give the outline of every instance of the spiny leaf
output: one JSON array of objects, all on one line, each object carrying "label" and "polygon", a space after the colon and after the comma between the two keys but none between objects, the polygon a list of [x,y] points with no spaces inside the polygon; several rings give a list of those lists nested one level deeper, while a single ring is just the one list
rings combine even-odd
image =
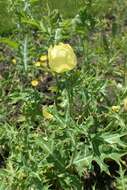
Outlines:
[{"label": "spiny leaf", "polygon": [[26,18],[22,18],[22,23],[26,24],[27,25],[35,28],[39,28],[39,24],[34,20]]}]

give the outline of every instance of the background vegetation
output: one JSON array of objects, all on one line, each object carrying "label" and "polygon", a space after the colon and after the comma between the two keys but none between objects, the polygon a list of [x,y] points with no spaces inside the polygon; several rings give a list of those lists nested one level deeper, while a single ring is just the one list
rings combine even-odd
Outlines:
[{"label": "background vegetation", "polygon": [[[77,190],[127,190],[127,19],[127,0],[106,0],[60,1],[55,4],[51,1],[31,0],[8,0],[4,1],[0,0],[0,5],[0,190],[68,190],[72,189]],[[56,44],[59,42],[69,43],[73,48],[77,56],[78,64],[74,70],[63,74],[54,75],[50,70],[36,64],[42,55],[46,55],[50,45]],[[38,84],[33,86],[33,81]]]}]

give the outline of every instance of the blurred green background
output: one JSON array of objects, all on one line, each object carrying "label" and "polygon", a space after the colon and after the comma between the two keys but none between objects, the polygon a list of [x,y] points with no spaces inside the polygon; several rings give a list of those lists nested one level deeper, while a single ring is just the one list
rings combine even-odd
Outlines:
[{"label": "blurred green background", "polygon": [[[80,8],[87,6],[88,3],[92,4],[92,9],[90,9],[90,15],[92,12],[92,14],[104,17],[104,15],[113,15],[114,17],[115,12],[119,13],[122,17],[122,12],[125,15],[127,5],[127,1],[125,0],[75,0],[0,0],[0,34],[10,33],[14,27],[15,27],[18,22],[19,21],[15,19],[20,19],[17,17],[25,17],[25,15],[30,16],[28,17],[34,16],[35,19],[39,20],[44,16],[42,15],[47,14],[54,9],[58,9],[64,18],[72,17],[78,13]],[[116,17],[120,16],[117,13]],[[87,13],[87,8],[86,11]]]},{"label": "blurred green background", "polygon": [[19,11],[21,15],[25,13],[21,13],[21,11],[24,11],[28,9],[32,10],[37,16],[38,13],[38,17],[42,16],[45,11],[46,13],[47,8],[49,8],[51,10],[55,9],[59,9],[60,13],[65,17],[71,17],[75,15],[75,14],[81,6],[83,4],[84,0],[62,0],[64,1],[58,0],[25,0],[27,1],[19,0],[4,0],[6,1],[0,0],[0,34],[3,33],[10,33],[15,24],[14,10]]},{"label": "blurred green background", "polygon": [[62,14],[66,17],[66,16],[69,17],[74,16],[76,12],[81,7],[85,1],[86,0],[62,0],[64,1],[58,0],[48,0],[48,2],[50,6],[51,9],[59,9]]}]

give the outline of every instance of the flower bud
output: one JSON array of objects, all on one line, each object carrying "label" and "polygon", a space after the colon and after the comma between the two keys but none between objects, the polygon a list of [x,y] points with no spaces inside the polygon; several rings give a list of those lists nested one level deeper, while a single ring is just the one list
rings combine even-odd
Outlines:
[{"label": "flower bud", "polygon": [[32,80],[31,83],[31,85],[35,87],[38,86],[39,83],[38,80],[34,79],[36,80]]},{"label": "flower bud", "polygon": [[111,110],[113,110],[111,111],[116,113],[120,111],[120,106],[112,106]]}]

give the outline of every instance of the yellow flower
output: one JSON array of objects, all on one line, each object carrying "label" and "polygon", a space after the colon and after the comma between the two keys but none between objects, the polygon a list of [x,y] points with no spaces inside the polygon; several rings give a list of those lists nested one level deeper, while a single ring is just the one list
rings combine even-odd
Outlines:
[{"label": "yellow flower", "polygon": [[42,55],[40,58],[41,63],[42,62],[46,62],[47,60],[47,55]]},{"label": "yellow flower", "polygon": [[61,73],[71,70],[76,66],[77,62],[76,56],[71,46],[68,44],[58,43],[60,44],[53,46],[55,47],[50,47],[48,50],[48,56],[49,66],[52,71],[57,73]]},{"label": "yellow flower", "polygon": [[53,118],[53,116],[50,112],[49,114],[48,107],[44,106],[46,107],[43,107],[42,112],[44,118],[48,120],[52,120]]},{"label": "yellow flower", "polygon": [[38,67],[42,66],[41,65],[41,63],[42,62],[39,61],[35,62],[35,66]]},{"label": "yellow flower", "polygon": [[32,80],[31,83],[31,85],[35,87],[38,86],[39,83],[38,80]]},{"label": "yellow flower", "polygon": [[125,98],[123,104],[124,102],[124,111],[127,111],[127,97]]},{"label": "yellow flower", "polygon": [[47,63],[48,59],[47,55],[42,55],[40,58],[41,66],[43,67],[47,67]]},{"label": "yellow flower", "polygon": [[113,111],[111,112],[117,112],[115,113],[119,112],[120,108],[120,106],[112,106],[111,110]]},{"label": "yellow flower", "polygon": [[13,65],[14,64],[16,64],[16,59],[14,57],[12,60]]}]

